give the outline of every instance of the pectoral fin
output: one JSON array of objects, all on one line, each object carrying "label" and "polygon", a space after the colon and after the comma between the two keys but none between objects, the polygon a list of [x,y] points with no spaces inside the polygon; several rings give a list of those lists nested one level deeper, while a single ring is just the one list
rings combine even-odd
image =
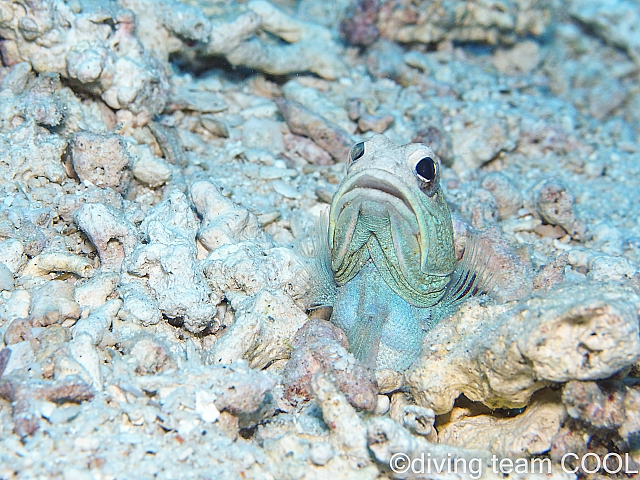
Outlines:
[{"label": "pectoral fin", "polygon": [[470,237],[461,260],[457,265],[446,287],[445,294],[440,303],[445,308],[456,306],[472,296],[483,293],[487,293],[492,289],[495,284],[495,278],[491,269],[492,261],[492,250],[485,240],[478,237]]},{"label": "pectoral fin", "polygon": [[304,301],[308,309],[315,309],[334,305],[336,294],[336,286],[333,272],[331,268],[331,263],[328,239],[328,213],[321,214],[315,226],[315,232],[313,238],[313,260],[311,264],[307,269],[309,276],[309,292]]}]

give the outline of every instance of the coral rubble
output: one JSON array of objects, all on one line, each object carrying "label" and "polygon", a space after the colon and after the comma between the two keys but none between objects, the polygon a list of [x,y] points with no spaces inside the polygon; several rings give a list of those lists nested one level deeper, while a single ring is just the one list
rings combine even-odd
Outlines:
[{"label": "coral rubble", "polygon": [[[504,478],[491,458],[551,465],[552,473],[511,471],[509,478],[576,478],[561,468],[564,457],[618,455],[638,471],[640,419],[640,296],[639,151],[640,117],[638,4],[627,0],[538,1],[262,0],[218,2],[205,0],[0,0],[0,479],[45,478],[187,478],[319,479],[432,478],[429,474],[398,470],[393,458],[428,459],[431,465],[465,465],[465,472],[446,471],[438,478]],[[417,360],[405,371],[371,370],[352,355],[344,332],[328,321],[328,310],[306,311],[317,244],[313,237],[342,179],[351,146],[380,133],[394,143],[426,142],[442,160],[440,183],[452,214],[456,260],[476,241],[492,275],[486,294],[472,299],[427,332]],[[569,461],[578,474],[601,478],[605,466]]]}]

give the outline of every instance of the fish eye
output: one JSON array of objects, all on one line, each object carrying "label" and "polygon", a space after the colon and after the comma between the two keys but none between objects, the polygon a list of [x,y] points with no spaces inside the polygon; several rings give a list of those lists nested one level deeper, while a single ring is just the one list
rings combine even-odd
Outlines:
[{"label": "fish eye", "polygon": [[364,142],[357,142],[351,149],[349,155],[349,164],[353,164],[354,163],[363,156],[365,151],[365,147]]},{"label": "fish eye", "polygon": [[416,162],[413,168],[413,173],[418,181],[419,187],[426,195],[431,196],[436,192],[438,183],[438,165],[436,160],[430,156],[424,156]]},{"label": "fish eye", "polygon": [[415,170],[418,176],[424,181],[429,182],[434,182],[436,175],[436,168],[434,160],[430,157],[427,156],[419,160],[415,166]]}]

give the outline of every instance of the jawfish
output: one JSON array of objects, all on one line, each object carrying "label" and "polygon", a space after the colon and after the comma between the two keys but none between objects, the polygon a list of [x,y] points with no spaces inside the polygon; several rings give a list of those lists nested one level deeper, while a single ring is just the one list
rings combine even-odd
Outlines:
[{"label": "jawfish", "polygon": [[441,318],[451,313],[467,298],[485,288],[488,283],[479,249],[471,242],[460,261],[456,262],[451,214],[440,186],[441,162],[429,146],[418,143],[397,146],[381,134],[356,144],[350,150],[346,175],[332,199],[328,217],[319,223],[315,241],[316,253],[309,304],[309,308],[332,307],[331,321],[346,332],[352,354],[372,368],[404,371],[419,355],[422,338]]}]

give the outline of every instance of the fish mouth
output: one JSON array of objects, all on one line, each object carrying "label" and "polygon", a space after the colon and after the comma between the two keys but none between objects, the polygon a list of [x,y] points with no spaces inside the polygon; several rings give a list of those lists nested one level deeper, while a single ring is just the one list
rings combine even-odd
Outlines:
[{"label": "fish mouth", "polygon": [[423,205],[416,191],[402,180],[388,171],[379,169],[368,169],[349,178],[342,184],[334,196],[331,207],[329,223],[329,248],[334,249],[334,236],[338,219],[345,208],[355,202],[360,203],[361,209],[367,207],[375,209],[376,204],[380,208],[372,214],[389,215],[390,208],[394,210],[403,218],[413,234],[417,236],[421,247],[420,258],[421,268],[426,263],[428,246],[425,242],[427,227]]},{"label": "fish mouth", "polygon": [[[332,204],[331,220],[336,221],[346,206],[356,201],[360,202],[371,201],[378,203],[391,205],[404,217],[413,224],[417,224],[418,215],[414,205],[418,200],[408,186],[398,179],[393,183],[383,179],[382,175],[391,176],[389,172],[382,170],[376,171],[372,169],[354,176],[342,185],[335,195]],[[330,232],[330,240],[332,237],[332,232]]]}]

